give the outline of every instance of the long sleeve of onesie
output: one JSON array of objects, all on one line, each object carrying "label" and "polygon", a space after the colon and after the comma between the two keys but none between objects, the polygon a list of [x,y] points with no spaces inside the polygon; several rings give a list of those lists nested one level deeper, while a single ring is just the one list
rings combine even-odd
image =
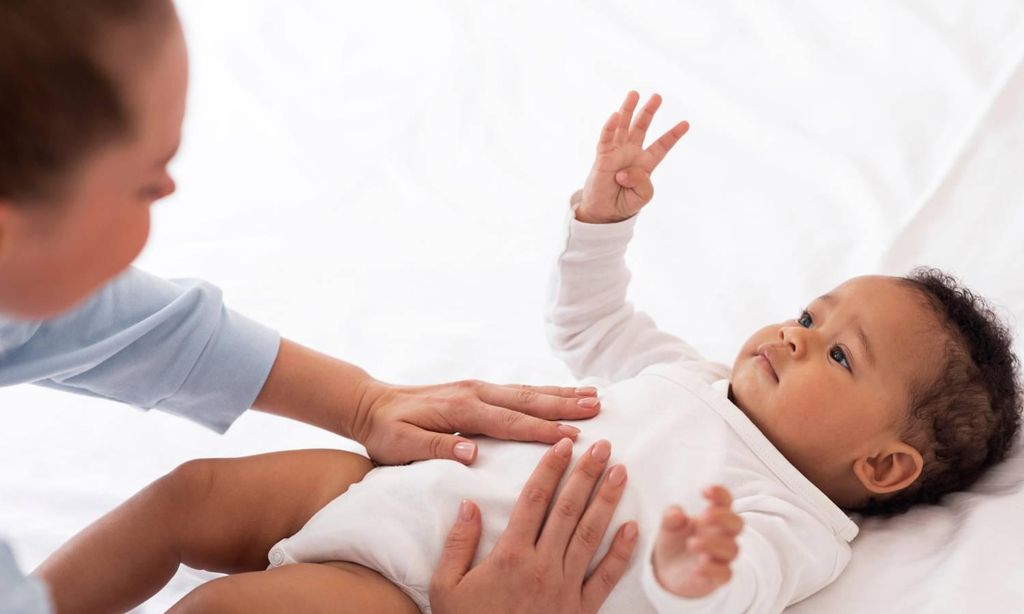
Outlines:
[{"label": "long sleeve of onesie", "polygon": [[[836,578],[845,567],[849,557],[848,549],[835,547],[835,538],[830,530],[805,512],[778,500],[758,501],[758,510],[735,509],[745,523],[738,540],[739,554],[732,564],[731,580],[706,597],[693,599],[677,596],[664,589],[655,578],[651,552],[636,553],[645,557],[642,580],[645,593],[659,613],[744,614],[775,614],[816,592]],[[821,552],[834,552],[837,556],[828,564],[823,564]]]},{"label": "long sleeve of onesie", "polygon": [[[696,350],[678,338],[659,330],[649,316],[634,309],[626,297],[630,274],[625,262],[625,253],[635,225],[636,217],[614,224],[586,224],[570,218],[565,247],[557,261],[547,325],[548,338],[552,346],[577,377],[597,377],[614,381],[632,377],[649,366],[664,363],[683,363],[687,370],[710,382],[729,377],[725,367],[704,361]],[[643,560],[643,590],[658,612],[743,613],[779,612],[831,582],[845,566],[850,554],[848,546],[826,522],[822,522],[783,490],[773,497],[766,493],[743,494],[734,501],[734,508],[746,525],[738,539],[740,554],[732,566],[732,580],[703,599],[686,599],[668,592],[657,582],[651,561],[653,546],[635,554]],[[750,430],[744,440],[761,442],[767,451],[763,458],[778,457],[772,464],[783,473],[796,472],[746,418],[739,418],[741,430]],[[788,482],[804,484],[797,488],[814,488],[797,472]],[[847,521],[839,509],[835,508],[838,520]]]},{"label": "long sleeve of onesie", "polygon": [[[712,380],[726,377],[727,371],[712,363],[705,362],[697,351],[679,338],[658,329],[651,316],[637,310],[625,299],[631,276],[625,261],[626,248],[632,236],[637,217],[613,224],[589,224],[576,221],[571,212],[564,249],[557,261],[546,319],[546,332],[550,345],[577,378],[594,377],[615,381],[631,377],[649,365],[669,362],[692,361],[694,368],[703,372]],[[572,197],[575,204],[579,197],[578,193]]]},{"label": "long sleeve of onesie", "polygon": [[23,322],[0,319],[0,385],[31,383],[124,402],[145,409],[154,408],[186,417],[218,432],[224,432],[240,414],[251,406],[263,385],[276,358],[280,340],[277,333],[225,308],[219,288],[197,280],[168,281],[133,268],[119,276],[71,312],[47,321]]}]

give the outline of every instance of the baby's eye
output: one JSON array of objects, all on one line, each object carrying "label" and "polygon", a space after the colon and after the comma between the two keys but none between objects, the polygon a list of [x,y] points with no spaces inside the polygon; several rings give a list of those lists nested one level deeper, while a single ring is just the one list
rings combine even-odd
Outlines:
[{"label": "baby's eye", "polygon": [[851,371],[851,368],[846,356],[845,352],[842,347],[837,345],[833,347],[830,351],[830,357],[846,369]]},{"label": "baby's eye", "polygon": [[806,328],[810,328],[813,323],[812,317],[807,311],[803,311],[797,320],[798,324]]}]

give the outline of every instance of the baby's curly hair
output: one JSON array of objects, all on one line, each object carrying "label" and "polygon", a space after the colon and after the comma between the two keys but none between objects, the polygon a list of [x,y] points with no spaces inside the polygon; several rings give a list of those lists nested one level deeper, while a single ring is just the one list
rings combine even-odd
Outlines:
[{"label": "baby's curly hair", "polygon": [[889,515],[902,513],[918,503],[936,503],[947,493],[968,488],[989,467],[1004,459],[1015,441],[1021,422],[1021,391],[1018,376],[1018,358],[1013,354],[1011,334],[984,300],[959,284],[955,278],[937,269],[922,267],[897,280],[919,293],[937,316],[947,337],[946,352],[937,376],[925,385],[913,386],[904,440],[916,447],[925,459],[922,473],[910,486],[888,497],[871,497],[856,512],[872,515]]}]

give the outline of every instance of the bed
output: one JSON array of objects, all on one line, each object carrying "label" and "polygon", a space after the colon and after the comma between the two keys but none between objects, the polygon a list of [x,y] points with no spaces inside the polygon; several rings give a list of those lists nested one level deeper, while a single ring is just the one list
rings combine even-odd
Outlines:
[{"label": "bed", "polygon": [[[180,192],[155,209],[154,234],[139,266],[168,277],[203,277],[223,287],[228,304],[302,342],[359,364],[384,380],[414,384],[475,377],[500,382],[570,383],[569,372],[547,352],[541,322],[546,284],[568,197],[586,177],[599,127],[629,88],[665,98],[655,130],[687,118],[693,129],[657,172],[655,202],[643,213],[630,254],[634,302],[711,357],[726,362],[755,327],[796,313],[804,302],[850,276],[871,272],[902,274],[919,263],[943,267],[988,298],[1024,337],[1024,4],[1016,0],[875,1],[856,3],[722,1],[410,2],[371,3],[179,0],[192,55],[192,87],[184,148],[173,166]],[[359,446],[270,416],[246,415],[223,438],[175,418],[30,387],[0,390],[7,426],[0,430],[0,531],[10,538],[23,565],[31,568],[72,534],[156,477],[193,457],[249,454],[293,448]],[[1018,451],[971,490],[891,520],[865,519],[849,570],[835,584],[790,609],[795,613],[1019,611],[1024,605],[1024,452]],[[162,612],[207,575],[185,568],[139,612]]]}]

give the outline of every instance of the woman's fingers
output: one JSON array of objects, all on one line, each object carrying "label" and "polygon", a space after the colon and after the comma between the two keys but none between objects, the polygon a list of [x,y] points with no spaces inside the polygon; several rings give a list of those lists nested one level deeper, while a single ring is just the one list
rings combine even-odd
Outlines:
[{"label": "woman's fingers", "polygon": [[527,390],[543,394],[568,398],[577,398],[596,395],[597,389],[592,386],[574,387],[552,386],[539,386],[516,384],[503,384],[502,387],[517,390]]},{"label": "woman's fingers", "polygon": [[651,156],[653,160],[653,166],[651,170],[661,162],[672,148],[682,137],[689,130],[689,123],[683,120],[663,135],[646,150]]},{"label": "woman's fingers", "polygon": [[430,590],[432,595],[438,591],[450,589],[459,583],[469,570],[477,549],[481,531],[481,519],[478,508],[472,501],[464,500],[460,503],[457,519],[449,532],[444,545],[441,556],[432,578]]},{"label": "woman's fingers", "polygon": [[467,434],[480,434],[499,439],[507,440],[553,444],[565,437],[575,439],[581,430],[576,427],[546,420],[502,407],[481,403],[476,411],[466,412],[458,420],[451,423],[452,430]]},{"label": "woman's fingers", "polygon": [[638,529],[636,521],[630,521],[622,525],[614,538],[609,550],[583,585],[582,600],[583,612],[593,613],[598,611],[614,587],[624,574],[637,543]]},{"label": "woman's fingers", "polygon": [[514,548],[528,546],[532,548],[536,542],[538,533],[546,515],[549,503],[571,459],[573,441],[565,437],[545,453],[523,488],[516,502],[506,529],[500,538],[496,547],[505,547]]},{"label": "woman's fingers", "polygon": [[[587,505],[595,486],[603,473],[611,453],[611,444],[606,440],[600,440],[591,446],[580,458],[554,504],[537,544],[538,550],[548,556],[564,557],[572,540],[581,539],[588,544],[592,544],[594,549],[590,556],[596,551],[608,522],[598,532],[594,522],[585,525],[579,521],[587,509]],[[624,479],[624,473],[618,475]]]},{"label": "woman's fingers", "polygon": [[565,568],[570,577],[582,578],[599,546],[624,491],[627,480],[627,473],[624,465],[615,465],[609,469],[595,496],[588,506],[573,535],[565,554]]},{"label": "woman's fingers", "polygon": [[639,100],[639,94],[635,91],[630,91],[627,95],[619,111],[619,122],[614,137],[614,144],[620,144],[626,142],[632,120],[633,113]]},{"label": "woman's fingers", "polygon": [[479,390],[479,399],[488,404],[498,406],[547,420],[572,419],[583,419],[590,418],[597,414],[600,403],[597,398],[587,395],[578,395],[573,388],[550,388],[546,389],[528,386],[510,386],[484,385]]},{"label": "woman's fingers", "polygon": [[642,147],[648,129],[654,116],[661,104],[662,100],[661,96],[654,93],[643,107],[628,135],[628,141],[633,144]]}]

